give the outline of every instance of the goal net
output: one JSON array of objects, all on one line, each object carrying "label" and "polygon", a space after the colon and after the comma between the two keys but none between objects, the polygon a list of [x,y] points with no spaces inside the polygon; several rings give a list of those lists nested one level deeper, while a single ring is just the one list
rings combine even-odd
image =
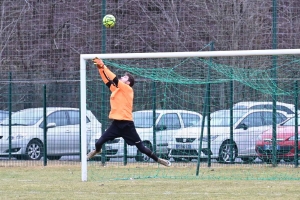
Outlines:
[{"label": "goal net", "polygon": [[[196,52],[142,53],[107,54],[81,54],[80,59],[81,126],[81,163],[82,181],[89,180],[131,179],[155,177],[182,178],[186,177],[197,178],[199,173],[204,178],[210,178],[214,176],[209,173],[212,168],[221,167],[231,168],[239,166],[244,168],[246,161],[251,161],[251,166],[258,167],[270,164],[274,164],[272,155],[267,160],[250,152],[255,142],[246,136],[243,141],[235,141],[234,130],[221,132],[217,136],[213,132],[209,137],[211,141],[223,134],[226,135],[229,146],[229,160],[221,158],[220,147],[215,151],[206,145],[216,145],[207,141],[208,124],[207,116],[217,111],[226,110],[233,111],[233,106],[239,102],[254,102],[272,102],[272,113],[276,112],[281,109],[273,106],[280,103],[291,105],[292,112],[283,111],[285,116],[295,116],[298,93],[299,67],[300,49],[287,49],[283,50],[216,51]],[[134,95],[134,111],[137,117],[135,123],[139,134],[145,145],[160,157],[168,158],[172,163],[172,168],[167,168],[140,154],[135,147],[127,146],[121,138],[108,142],[104,145],[102,154],[90,161],[86,161],[86,154],[92,149],[95,142],[111,123],[108,118],[110,91],[103,83],[92,60],[96,57],[101,58],[104,62],[118,77],[128,72],[135,76]],[[87,130],[85,117],[86,110],[91,110],[102,124],[93,138],[87,139],[85,134]],[[224,179],[239,175],[247,178],[244,172],[232,174],[225,174]],[[272,129],[277,122],[275,117],[269,127]],[[289,163],[287,159],[276,159],[277,162]],[[188,138],[198,141],[196,148]],[[148,114],[140,115],[137,111],[148,111]],[[171,114],[163,120],[162,114]],[[243,152],[243,146],[248,146],[248,150]],[[231,120],[231,130],[233,125],[235,119]],[[200,120],[195,113],[202,115]],[[193,133],[193,137],[186,136]],[[182,145],[178,141],[182,139]],[[175,149],[181,146],[181,150]]]}]

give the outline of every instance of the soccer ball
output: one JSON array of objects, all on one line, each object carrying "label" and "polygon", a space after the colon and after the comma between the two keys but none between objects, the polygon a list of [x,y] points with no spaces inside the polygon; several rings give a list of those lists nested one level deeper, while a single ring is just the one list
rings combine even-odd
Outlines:
[{"label": "soccer ball", "polygon": [[115,25],[116,21],[115,17],[113,15],[107,14],[109,15],[105,15],[103,19],[103,25],[107,28],[111,28]]}]

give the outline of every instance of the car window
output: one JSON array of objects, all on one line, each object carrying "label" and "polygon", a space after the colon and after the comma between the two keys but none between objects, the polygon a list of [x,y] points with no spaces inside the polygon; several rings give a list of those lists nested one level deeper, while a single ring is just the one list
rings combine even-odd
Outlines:
[{"label": "car window", "polygon": [[181,128],[179,116],[175,113],[171,113],[169,114],[164,114],[160,119],[157,125],[160,126],[166,126],[168,130],[177,129]]},{"label": "car window", "polygon": [[[295,126],[296,124],[295,117],[294,117],[292,118],[291,118],[288,120],[283,124],[281,125],[284,126]],[[300,126],[300,124],[298,121],[298,126]]]},{"label": "car window", "polygon": [[276,117],[277,122],[276,123],[278,124],[286,120],[288,118],[286,116],[281,113],[277,113],[277,119]]},{"label": "car window", "polygon": [[[75,125],[80,124],[80,115],[79,111],[73,110],[69,111],[68,111],[70,122],[71,125]],[[90,121],[88,117],[86,117],[86,123],[89,123]]]},{"label": "car window", "polygon": [[[43,116],[43,111],[41,110],[35,110],[37,111],[29,110],[22,110],[24,111],[19,111],[12,114],[11,123],[12,124],[16,124],[30,126],[36,124]],[[7,125],[9,124],[9,120],[10,119],[6,118],[2,121],[2,125]]]},{"label": "car window", "polygon": [[56,126],[64,126],[69,125],[68,118],[67,120],[66,112],[64,111],[57,111],[55,112],[50,114],[47,118],[47,123],[56,123]]},{"label": "car window", "polygon": [[273,123],[273,117],[271,116],[273,116],[272,112],[265,112],[263,113],[264,125],[272,125]]},{"label": "car window", "polygon": [[195,114],[186,113],[182,113],[179,115],[181,115],[184,125],[184,127],[199,126],[201,125],[201,121],[200,116],[199,116]]},{"label": "car window", "polygon": [[[153,111],[146,112],[142,112],[136,111],[138,112],[133,112],[133,117],[134,123],[136,128],[149,128],[153,126]],[[156,111],[155,121],[156,121],[160,113],[157,113]]]},{"label": "car window", "polygon": [[254,127],[263,126],[262,117],[261,112],[253,112],[255,113],[250,113],[247,117],[243,119],[241,123],[243,123],[249,127]]},{"label": "car window", "polygon": [[80,124],[80,116],[79,111],[68,111],[70,122],[71,126],[72,125]]},{"label": "car window", "polygon": [[[263,114],[264,124],[267,125],[272,125],[273,123],[273,113],[271,112],[264,112]],[[276,116],[276,122],[277,124],[287,119],[287,117],[281,113],[277,113]]]},{"label": "car window", "polygon": [[[230,127],[230,110],[222,110],[214,112],[211,115],[210,122],[210,126],[213,127]],[[234,110],[233,113],[233,124],[234,124],[244,116],[247,112],[247,110]],[[205,120],[205,126],[207,127],[208,122],[209,121]]]}]

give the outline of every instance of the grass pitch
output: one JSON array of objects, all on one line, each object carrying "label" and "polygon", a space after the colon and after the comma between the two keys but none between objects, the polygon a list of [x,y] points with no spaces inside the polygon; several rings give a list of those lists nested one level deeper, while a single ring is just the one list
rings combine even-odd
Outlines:
[{"label": "grass pitch", "polygon": [[[0,175],[1,181],[0,194],[0,199],[99,199],[103,200],[108,199],[170,199],[227,199],[245,199],[249,200],[254,199],[270,199],[274,200],[281,199],[287,200],[294,199],[300,199],[300,194],[299,190],[300,184],[299,168],[287,167],[288,166],[274,168],[269,166],[238,166],[232,167],[228,166],[224,166],[205,168],[201,169],[199,177],[195,178],[171,178],[176,176],[180,170],[195,170],[188,167],[178,167],[165,168],[170,176],[166,177],[161,176],[157,178],[132,178],[121,180],[113,180],[108,178],[113,174],[123,173],[130,168],[130,170],[141,170],[131,166],[117,167],[112,165],[104,167],[89,167],[89,174],[92,173],[94,178],[89,177],[89,181],[85,182],[81,182],[81,174],[80,163],[72,164],[40,166],[21,165],[17,166],[13,165],[0,165]],[[153,170],[157,169],[145,167],[144,171]],[[101,174],[98,179],[96,174]]]}]

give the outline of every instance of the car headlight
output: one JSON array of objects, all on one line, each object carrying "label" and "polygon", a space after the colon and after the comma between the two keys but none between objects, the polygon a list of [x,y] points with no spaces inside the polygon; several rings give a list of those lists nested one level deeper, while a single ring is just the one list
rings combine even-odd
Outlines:
[{"label": "car headlight", "polygon": [[[214,135],[210,137],[211,139],[211,141],[213,141],[220,135]],[[202,139],[203,142],[208,142],[208,137],[206,136],[205,135]],[[197,139],[200,140],[200,139],[201,138]]]}]

